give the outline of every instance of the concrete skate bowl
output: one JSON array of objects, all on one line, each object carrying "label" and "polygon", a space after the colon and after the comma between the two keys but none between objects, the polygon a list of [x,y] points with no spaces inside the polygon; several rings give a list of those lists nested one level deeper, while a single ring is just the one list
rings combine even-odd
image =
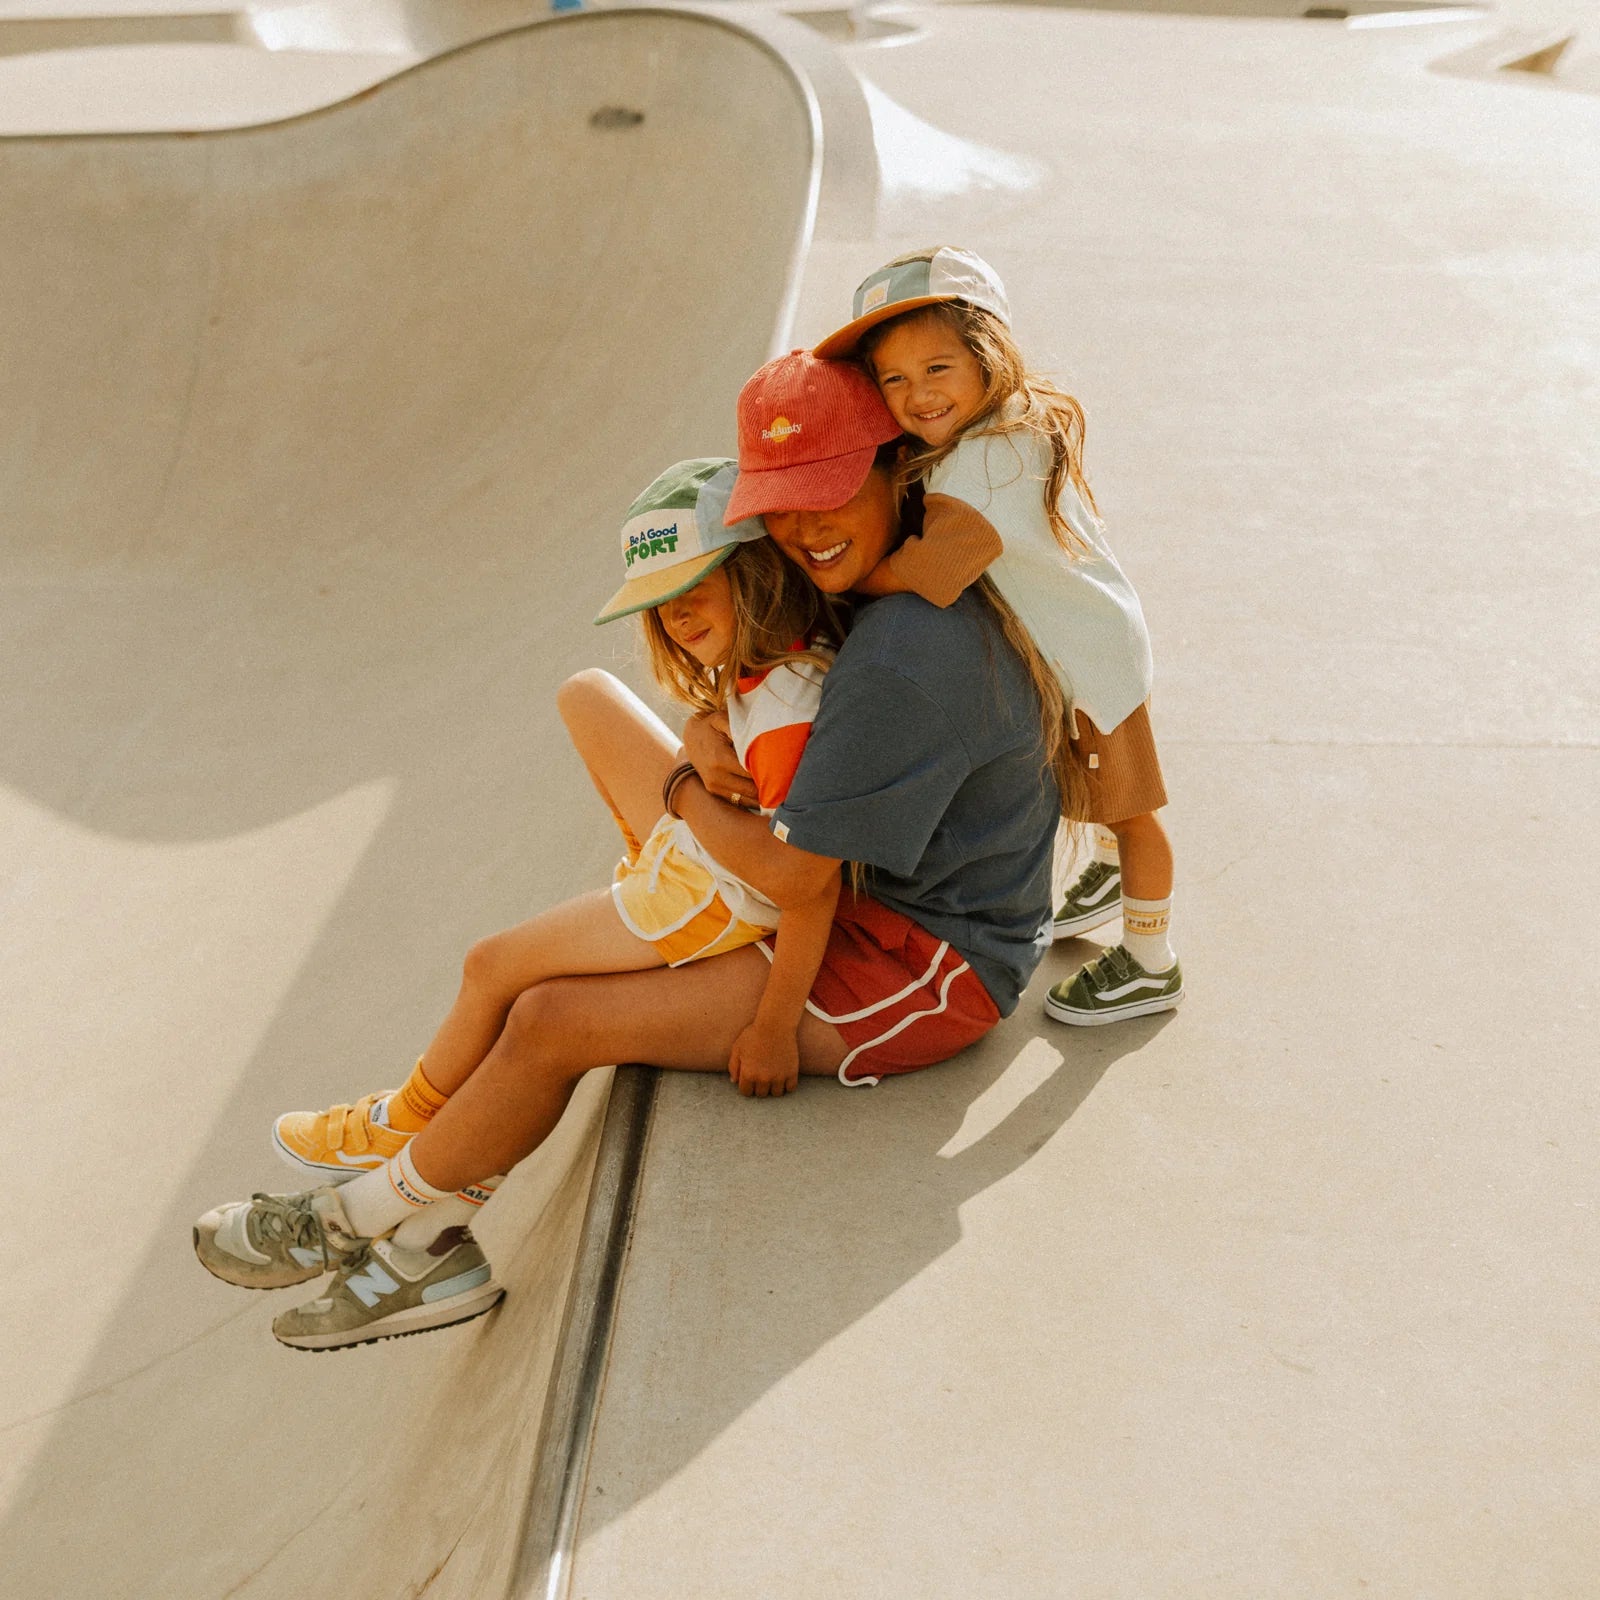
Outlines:
[{"label": "concrete skate bowl", "polygon": [[615,846],[553,713],[553,688],[574,667],[634,655],[629,641],[588,621],[615,581],[614,530],[630,497],[671,459],[729,449],[737,385],[784,337],[793,270],[813,222],[819,154],[811,93],[779,56],[736,24],[644,11],[581,16],[505,34],[437,58],[356,99],[283,124],[204,134],[0,139],[0,594],[4,683],[0,818],[5,899],[7,1166],[16,1189],[58,1195],[51,1246],[8,1259],[1,1592],[8,1597],[491,1596],[507,1589],[607,1083],[597,1074],[553,1145],[514,1175],[480,1229],[509,1295],[500,1311],[466,1328],[313,1361],[276,1346],[267,1325],[287,1296],[245,1294],[207,1278],[189,1252],[191,1218],[220,1199],[295,1186],[265,1143],[273,1112],[348,1097],[401,1075],[439,1020],[470,939],[604,878]]}]

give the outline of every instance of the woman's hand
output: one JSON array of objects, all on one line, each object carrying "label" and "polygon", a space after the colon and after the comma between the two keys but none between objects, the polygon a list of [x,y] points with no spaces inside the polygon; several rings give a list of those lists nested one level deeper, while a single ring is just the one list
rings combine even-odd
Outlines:
[{"label": "woman's hand", "polygon": [[753,806],[757,800],[757,787],[739,761],[730,738],[726,711],[691,717],[684,727],[683,738],[685,757],[693,763],[699,776],[709,792],[717,798],[743,806]]},{"label": "woman's hand", "polygon": [[798,1042],[794,1028],[765,1028],[758,1020],[745,1028],[734,1043],[729,1062],[729,1078],[744,1096],[775,1097],[797,1089],[799,1078]]}]

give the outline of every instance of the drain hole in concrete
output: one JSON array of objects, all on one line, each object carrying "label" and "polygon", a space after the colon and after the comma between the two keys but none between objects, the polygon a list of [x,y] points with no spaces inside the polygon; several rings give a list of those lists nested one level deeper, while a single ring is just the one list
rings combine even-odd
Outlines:
[{"label": "drain hole in concrete", "polygon": [[589,118],[590,125],[596,129],[609,130],[628,129],[643,123],[645,114],[641,111],[615,106],[607,106],[595,110]]},{"label": "drain hole in concrete", "polygon": [[1311,7],[1304,10],[1302,14],[1306,19],[1347,20],[1350,15],[1349,11],[1341,7]]}]

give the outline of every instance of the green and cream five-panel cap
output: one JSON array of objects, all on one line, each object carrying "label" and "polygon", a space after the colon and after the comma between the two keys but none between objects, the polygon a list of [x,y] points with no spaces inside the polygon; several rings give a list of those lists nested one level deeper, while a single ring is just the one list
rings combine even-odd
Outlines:
[{"label": "green and cream five-panel cap", "polygon": [[1009,308],[1003,283],[992,267],[975,253],[942,246],[927,257],[884,267],[868,275],[855,290],[851,321],[816,345],[813,354],[831,360],[855,355],[862,336],[876,324],[924,306],[953,300],[962,301],[994,314],[1003,324],[1010,326]]},{"label": "green and cream five-panel cap", "polygon": [[625,580],[594,620],[597,625],[658,605],[689,590],[729,557],[736,545],[766,536],[765,524],[758,518],[749,518],[724,528],[723,519],[737,474],[737,463],[729,458],[700,458],[678,462],[658,476],[629,507],[621,531],[621,551]]}]

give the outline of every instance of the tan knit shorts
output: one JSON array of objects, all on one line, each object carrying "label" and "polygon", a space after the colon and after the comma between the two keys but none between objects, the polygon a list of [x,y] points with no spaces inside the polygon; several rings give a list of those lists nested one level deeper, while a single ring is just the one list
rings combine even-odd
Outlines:
[{"label": "tan knit shorts", "polygon": [[1072,750],[1081,767],[1088,792],[1087,814],[1075,820],[1108,825],[1158,810],[1167,804],[1167,795],[1149,718],[1148,703],[1139,707],[1111,732],[1103,735],[1088,718],[1077,712],[1073,716]]}]

